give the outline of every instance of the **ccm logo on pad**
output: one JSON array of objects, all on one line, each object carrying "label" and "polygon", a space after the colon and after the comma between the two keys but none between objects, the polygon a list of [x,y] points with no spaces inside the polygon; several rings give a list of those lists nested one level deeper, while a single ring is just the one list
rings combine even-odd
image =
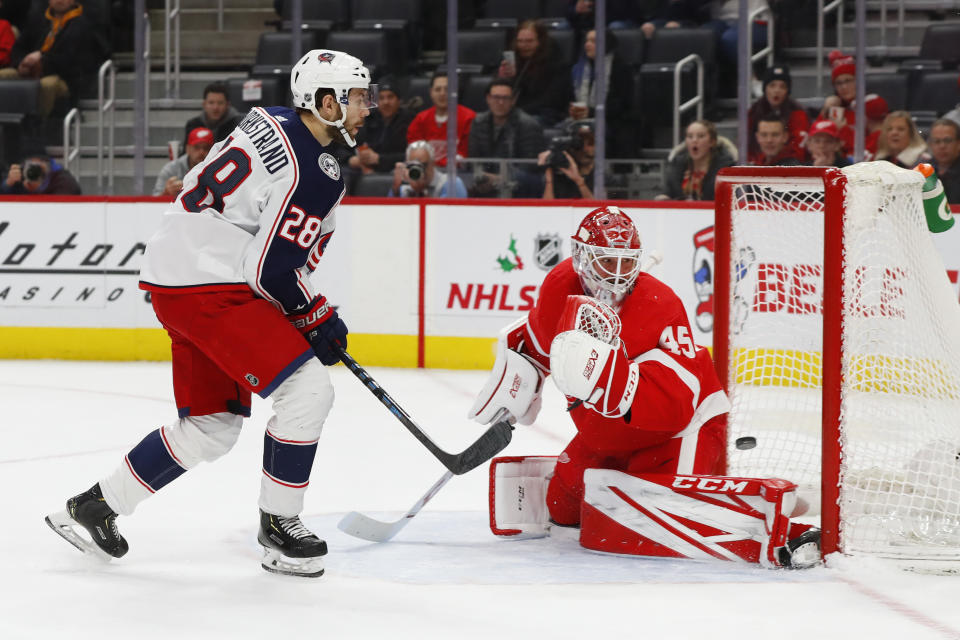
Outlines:
[{"label": "ccm logo on pad", "polygon": [[730,492],[735,493],[739,493],[745,490],[748,486],[748,481],[737,481],[727,478],[704,478],[677,476],[672,483],[672,488],[685,489],[693,489],[726,493]]}]

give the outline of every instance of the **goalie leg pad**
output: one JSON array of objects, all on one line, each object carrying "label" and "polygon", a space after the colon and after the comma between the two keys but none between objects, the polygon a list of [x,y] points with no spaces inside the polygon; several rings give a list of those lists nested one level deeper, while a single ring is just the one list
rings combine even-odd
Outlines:
[{"label": "goalie leg pad", "polygon": [[621,554],[709,560],[716,559],[737,562],[757,562],[766,567],[783,566],[783,557],[777,551],[786,545],[791,531],[788,515],[794,507],[796,485],[784,480],[695,475],[643,474],[633,475],[613,470],[589,469],[584,474],[585,492],[581,516],[581,545],[590,549]]},{"label": "goalie leg pad", "polygon": [[493,533],[499,536],[508,536],[518,539],[545,537],[548,531],[549,516],[546,504],[546,487],[557,460],[557,456],[494,457],[490,466],[489,500],[490,526]]}]

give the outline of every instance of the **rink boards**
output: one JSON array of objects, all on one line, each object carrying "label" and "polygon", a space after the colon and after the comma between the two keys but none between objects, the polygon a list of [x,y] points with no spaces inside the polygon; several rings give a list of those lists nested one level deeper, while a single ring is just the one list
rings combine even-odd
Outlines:
[{"label": "rink boards", "polygon": [[[498,330],[533,307],[540,283],[550,268],[570,255],[570,234],[584,214],[597,204],[583,201],[437,200],[347,199],[337,211],[337,229],[313,277],[318,288],[337,306],[350,329],[350,352],[362,363],[374,366],[482,368],[492,365],[492,342]],[[155,318],[147,294],[137,287],[141,253],[168,203],[154,198],[0,198],[0,358],[121,359],[169,360],[169,341]],[[647,249],[661,250],[665,259],[651,272],[672,287],[684,302],[698,343],[709,345],[712,339],[713,206],[696,203],[618,202],[635,220]],[[960,231],[955,229],[934,237],[956,291],[960,265]]]}]

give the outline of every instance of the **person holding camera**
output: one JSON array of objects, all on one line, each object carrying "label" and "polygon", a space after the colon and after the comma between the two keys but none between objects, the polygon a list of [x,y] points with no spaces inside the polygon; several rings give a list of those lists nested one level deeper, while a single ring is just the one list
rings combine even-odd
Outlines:
[{"label": "person holding camera", "polygon": [[82,194],[80,185],[74,176],[53,159],[42,155],[37,155],[26,158],[22,164],[12,164],[2,185],[2,192],[7,195],[78,195]]},{"label": "person holding camera", "polygon": [[593,199],[591,186],[594,180],[595,139],[592,127],[588,121],[573,122],[569,128],[570,134],[553,138],[548,149],[538,154],[538,165],[544,167],[545,186],[542,199]]},{"label": "person holding camera", "polygon": [[[387,196],[392,197],[446,197],[449,191],[446,171],[436,172],[433,146],[425,140],[417,140],[408,145],[406,151],[406,163],[399,162],[395,164],[393,185]],[[467,192],[463,181],[457,176],[452,196],[459,198],[467,198]]]}]

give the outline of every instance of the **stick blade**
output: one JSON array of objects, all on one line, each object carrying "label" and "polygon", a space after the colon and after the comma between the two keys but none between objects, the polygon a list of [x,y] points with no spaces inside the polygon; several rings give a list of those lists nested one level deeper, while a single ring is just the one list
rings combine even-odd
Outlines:
[{"label": "stick blade", "polygon": [[397,522],[389,523],[376,520],[358,512],[354,511],[345,515],[337,525],[338,529],[351,536],[372,542],[385,542],[391,539],[406,525],[410,518],[406,516]]},{"label": "stick blade", "polygon": [[454,474],[461,475],[488,461],[508,446],[512,439],[513,428],[506,420],[494,424],[477,440],[469,447],[451,460],[443,460],[444,464]]}]

